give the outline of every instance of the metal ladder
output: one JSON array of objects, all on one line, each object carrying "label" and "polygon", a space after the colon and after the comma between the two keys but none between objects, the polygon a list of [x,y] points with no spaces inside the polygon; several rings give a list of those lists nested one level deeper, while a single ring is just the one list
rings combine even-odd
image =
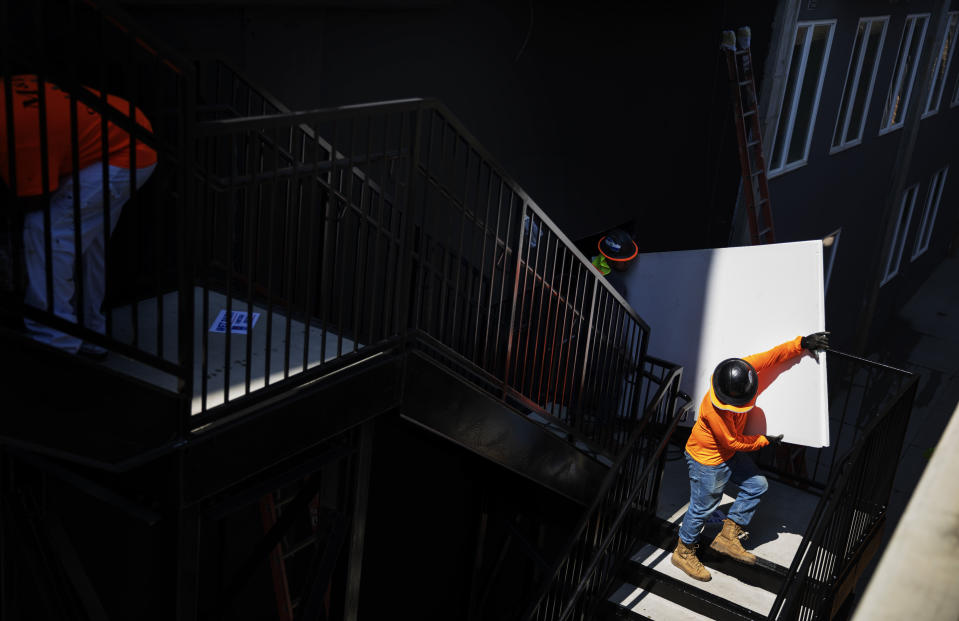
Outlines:
[{"label": "metal ladder", "polygon": [[737,134],[744,193],[752,244],[775,243],[775,238],[769,196],[766,167],[763,155],[757,96],[753,70],[748,28],[744,27],[737,32],[724,31],[721,47],[726,56],[735,123]]},{"label": "metal ladder", "polygon": [[[266,536],[276,534],[276,545],[269,554],[278,621],[292,621],[300,619],[328,619],[330,612],[330,593],[332,572],[346,535],[346,525],[342,515],[334,512],[327,530],[320,525],[322,511],[318,494],[318,476],[298,481],[284,488],[278,489],[261,497],[259,504],[260,516]],[[291,582],[296,584],[291,590]]]}]

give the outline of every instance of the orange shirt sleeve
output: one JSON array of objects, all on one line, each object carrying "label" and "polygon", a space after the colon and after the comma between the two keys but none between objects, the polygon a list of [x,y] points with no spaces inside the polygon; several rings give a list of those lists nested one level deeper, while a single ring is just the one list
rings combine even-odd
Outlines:
[{"label": "orange shirt sleeve", "polygon": [[769,444],[768,440],[762,435],[746,436],[729,427],[723,417],[710,408],[709,410],[701,413],[715,440],[720,450],[725,449],[729,451],[753,451],[758,450]]},{"label": "orange shirt sleeve", "polygon": [[802,336],[797,336],[796,338],[781,344],[765,352],[754,354],[743,358],[752,365],[758,372],[802,354],[803,350],[801,343]]}]

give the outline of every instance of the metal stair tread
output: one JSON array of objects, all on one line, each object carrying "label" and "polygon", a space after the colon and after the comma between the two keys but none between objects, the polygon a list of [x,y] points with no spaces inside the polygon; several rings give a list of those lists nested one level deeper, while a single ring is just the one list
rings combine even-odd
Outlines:
[{"label": "metal stair tread", "polygon": [[[768,490],[764,496],[756,516],[747,529],[751,534],[745,545],[752,552],[772,563],[788,568],[801,544],[802,537],[812,517],[819,499],[815,494],[792,487],[770,478]],[[667,461],[663,476],[662,491],[656,516],[679,527],[688,506],[689,496],[689,484],[687,466],[683,460]],[[725,513],[732,503],[737,492],[735,486],[730,485],[723,497],[719,508]],[[705,548],[715,532],[716,525],[707,527],[702,539]]]},{"label": "metal stair tread", "polygon": [[660,596],[624,583],[609,598],[609,602],[654,621],[712,621],[707,617],[687,609],[672,601]]},{"label": "metal stair tread", "polygon": [[712,580],[708,582],[700,582],[691,578],[670,562],[672,552],[651,544],[645,544],[630,559],[654,571],[681,581],[718,597],[763,614],[769,614],[776,597],[776,593],[746,583],[713,567],[706,566],[712,575]]}]

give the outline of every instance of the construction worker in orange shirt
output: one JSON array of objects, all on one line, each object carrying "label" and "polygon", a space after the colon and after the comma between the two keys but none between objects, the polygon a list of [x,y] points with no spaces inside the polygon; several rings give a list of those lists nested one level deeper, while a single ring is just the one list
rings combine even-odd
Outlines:
[{"label": "construction worker in orange shirt", "polygon": [[[157,162],[157,151],[137,140],[132,150],[128,131],[111,122],[106,125],[106,147],[103,142],[102,115],[91,107],[74,99],[76,126],[72,127],[69,93],[52,82],[43,81],[45,117],[47,183],[43,182],[43,152],[40,111],[40,81],[37,75],[17,75],[10,79],[10,94],[13,110],[14,157],[10,158],[6,84],[0,80],[0,176],[18,198],[49,197],[48,207],[27,212],[24,218],[23,243],[27,278],[25,304],[44,310],[48,309],[45,209],[49,209],[53,300],[52,309],[54,314],[73,323],[77,323],[76,280],[81,282],[84,325],[97,332],[105,332],[105,317],[101,308],[105,292],[105,239],[114,229],[123,206],[131,196],[131,173],[137,189],[151,176]],[[25,319],[27,333],[36,340],[69,352],[101,357],[106,353],[103,348],[30,319]],[[130,114],[130,102],[109,94],[106,102],[125,116]],[[149,133],[153,128],[141,110],[134,109],[136,123]],[[74,201],[79,202],[80,230],[75,228]],[[80,236],[81,257],[76,257],[76,234]],[[108,229],[105,233],[105,206],[109,203]],[[75,130],[77,139],[75,160],[72,136]],[[104,159],[107,164],[107,179],[104,187]],[[78,171],[76,188],[73,171]],[[97,91],[87,88],[94,95],[101,97]]]},{"label": "construction worker in orange shirt", "polygon": [[755,564],[756,556],[745,550],[740,540],[768,486],[765,476],[760,475],[754,461],[741,452],[756,451],[768,445],[781,443],[784,435],[743,435],[748,412],[755,406],[761,376],[766,369],[801,355],[805,351],[815,351],[829,348],[828,332],[818,332],[805,337],[797,337],[768,351],[743,358],[730,358],[719,363],[712,374],[710,388],[701,403],[698,418],[684,447],[690,481],[690,502],[680,528],[678,541],[670,561],[695,580],[708,581],[712,577],[697,557],[698,540],[708,518],[720,504],[725,486],[731,481],[739,487],[739,492],[723,522],[722,529],[710,544],[710,548],[746,564]]}]

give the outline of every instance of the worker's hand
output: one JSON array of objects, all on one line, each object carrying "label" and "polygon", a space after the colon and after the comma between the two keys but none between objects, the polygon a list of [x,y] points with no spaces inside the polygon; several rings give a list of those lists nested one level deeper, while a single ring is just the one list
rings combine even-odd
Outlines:
[{"label": "worker's hand", "polygon": [[783,440],[784,434],[780,434],[775,436],[771,436],[767,435],[765,436],[770,445],[776,445],[780,444]]},{"label": "worker's hand", "polygon": [[812,351],[827,349],[829,346],[829,332],[818,332],[801,338],[801,344],[802,348]]}]

